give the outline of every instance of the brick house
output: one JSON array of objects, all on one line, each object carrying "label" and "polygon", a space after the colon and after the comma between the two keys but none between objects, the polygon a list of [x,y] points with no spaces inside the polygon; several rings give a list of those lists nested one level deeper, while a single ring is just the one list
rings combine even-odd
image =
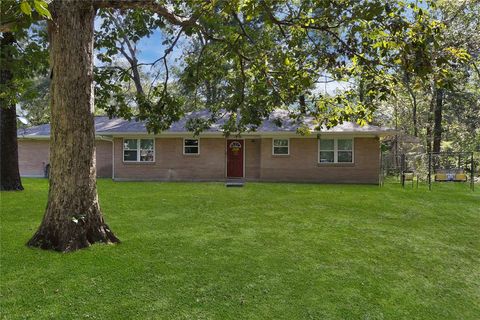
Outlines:
[{"label": "brick house", "polygon": [[[148,134],[144,123],[100,116],[95,118],[96,136],[96,152],[97,176],[121,180],[200,181],[220,181],[237,178],[252,181],[314,182],[325,183],[378,183],[380,171],[380,138],[393,134],[391,129],[371,125],[361,126],[354,123],[347,122],[327,130],[314,131],[313,119],[306,118],[302,123],[311,129],[308,135],[297,134],[298,123],[290,119],[285,111],[277,110],[254,131],[243,133],[239,136],[225,137],[221,129],[221,121],[195,137],[185,129],[188,119],[195,117],[208,117],[208,113],[204,111],[189,114],[158,135]],[[43,177],[49,162],[49,145],[50,125],[46,124],[18,131],[19,162],[21,176]]]}]

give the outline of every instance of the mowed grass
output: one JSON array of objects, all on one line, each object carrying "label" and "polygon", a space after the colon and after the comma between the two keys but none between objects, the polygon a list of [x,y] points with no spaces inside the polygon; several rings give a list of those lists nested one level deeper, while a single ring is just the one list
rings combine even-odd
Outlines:
[{"label": "mowed grass", "polygon": [[27,248],[25,244],[41,222],[47,198],[48,181],[41,179],[24,179],[25,192],[1,193],[1,264],[0,311],[3,319],[480,319],[480,190],[471,192],[465,184],[436,185],[431,193],[423,186],[417,190],[389,184],[382,188],[374,186],[248,183],[244,188],[226,188],[222,183],[154,183],[98,181],[100,201],[107,222],[123,243],[116,245],[97,245],[74,253],[64,254]]}]

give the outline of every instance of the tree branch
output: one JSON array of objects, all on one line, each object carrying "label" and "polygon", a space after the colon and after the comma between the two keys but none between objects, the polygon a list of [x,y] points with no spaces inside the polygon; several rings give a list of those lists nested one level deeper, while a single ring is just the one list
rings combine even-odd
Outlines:
[{"label": "tree branch", "polygon": [[480,78],[480,71],[475,62],[472,62],[472,64],[474,68],[474,69],[476,72],[479,78]]},{"label": "tree branch", "polygon": [[255,44],[255,42],[246,31],[242,22],[239,18],[237,14],[235,13],[233,13],[233,16],[234,18],[238,23],[240,27],[242,32],[246,38],[251,42],[249,43]]},{"label": "tree branch", "polygon": [[[155,0],[92,0],[92,4],[97,9],[108,8],[124,10],[131,9],[143,9],[159,15],[172,24],[188,28],[194,27],[200,15],[195,15],[195,14],[188,18],[183,17],[176,15],[160,4]],[[29,22],[33,22],[41,20],[45,20],[46,19],[34,11],[31,17],[25,15],[17,16],[19,15],[14,16],[12,20],[3,20],[0,24],[0,32],[10,32],[17,27]],[[85,4],[89,4],[86,0]]]},{"label": "tree branch", "polygon": [[[123,41],[120,41],[120,47],[119,49],[122,54],[127,60],[131,66],[132,74],[133,72],[132,78],[134,82],[137,93],[143,96],[144,92],[143,88],[141,84],[140,73],[138,67],[138,61],[136,57],[136,53],[134,48],[130,40],[127,36],[125,32],[124,32],[122,37]],[[118,30],[124,30],[125,27],[121,20],[116,17],[110,10],[107,14],[114,24]],[[129,54],[125,51],[124,44],[126,45],[129,51]]]},{"label": "tree branch", "polygon": [[0,21],[0,32],[2,33],[9,32],[13,32],[17,27],[22,26],[20,27],[26,26],[27,28],[29,24],[32,23],[43,20],[46,20],[46,18],[41,16],[35,11],[29,16],[25,15],[25,14],[9,16],[12,20],[3,18],[4,19]]},{"label": "tree branch", "polygon": [[93,5],[97,8],[111,8],[123,10],[130,9],[142,9],[150,11],[157,14],[162,17],[166,19],[169,23],[187,28],[192,27],[196,24],[198,17],[197,15],[193,15],[189,18],[184,18],[176,15],[163,6],[159,4],[156,0],[93,0]]}]

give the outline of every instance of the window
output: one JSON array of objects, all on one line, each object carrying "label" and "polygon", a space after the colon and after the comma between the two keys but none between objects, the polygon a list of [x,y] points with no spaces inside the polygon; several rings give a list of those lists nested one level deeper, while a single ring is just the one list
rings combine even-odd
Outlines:
[{"label": "window", "polygon": [[287,139],[273,139],[273,151],[272,149],[273,155],[289,155],[289,140]]},{"label": "window", "polygon": [[123,158],[124,162],[154,162],[154,139],[124,139],[123,148]]},{"label": "window", "polygon": [[353,139],[319,139],[319,163],[353,163]]},{"label": "window", "polygon": [[320,142],[320,147],[319,162],[324,163],[331,163],[335,162],[335,150],[334,146],[335,144],[335,140],[331,139],[321,139]]},{"label": "window", "polygon": [[349,163],[353,162],[353,140],[351,139],[338,139],[337,142],[337,162],[342,163]]},{"label": "window", "polygon": [[125,139],[124,142],[124,161],[137,161],[138,150],[137,149],[137,141],[139,140],[133,139]]},{"label": "window", "polygon": [[184,139],[184,143],[183,148],[185,156],[186,155],[198,155],[200,152],[200,148],[199,139]]}]

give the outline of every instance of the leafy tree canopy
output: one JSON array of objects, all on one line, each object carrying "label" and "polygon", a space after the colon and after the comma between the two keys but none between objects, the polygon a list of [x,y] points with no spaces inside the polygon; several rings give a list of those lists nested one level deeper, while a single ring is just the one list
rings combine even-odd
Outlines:
[{"label": "leafy tree canopy", "polygon": [[[388,119],[384,119],[384,123],[391,126],[397,126],[402,131],[419,137],[424,143],[431,139],[428,133],[434,122],[441,126],[436,135],[442,142],[442,150],[478,150],[480,146],[480,93],[479,89],[480,75],[478,68],[480,60],[480,1],[457,1],[444,0],[435,2],[435,6],[429,6],[427,12],[431,19],[436,19],[439,29],[434,35],[436,40],[424,50],[429,68],[428,72],[423,76],[415,72],[415,55],[394,62],[393,74],[399,82],[395,95],[390,97],[380,108],[380,114]],[[433,112],[432,105],[437,105],[438,99],[433,92],[439,89],[443,90],[438,112]]]},{"label": "leafy tree canopy", "polygon": [[[48,5],[46,1],[41,0],[29,1],[19,1],[8,0],[0,2],[0,18],[2,29],[8,28],[8,32],[2,32],[2,69],[12,74],[12,79],[6,83],[0,83],[0,99],[9,102],[4,105],[9,107],[23,101],[37,98],[35,87],[36,83],[35,78],[40,75],[46,75],[48,72],[48,46],[46,24],[42,19],[47,19],[51,16],[47,9]],[[11,41],[6,41],[8,37]]]},{"label": "leafy tree canopy", "polygon": [[[381,0],[303,1],[288,0],[276,1],[203,1],[199,0],[179,1],[139,1],[91,0],[98,7],[102,22],[96,36],[97,57],[102,64],[96,70],[96,104],[110,115],[147,120],[149,130],[156,132],[163,130],[180,117],[183,111],[198,108],[209,108],[212,112],[212,119],[198,119],[189,124],[191,129],[198,132],[220,117],[229,117],[224,128],[227,133],[252,130],[275,108],[294,108],[293,117],[300,117],[305,114],[316,115],[319,125],[333,126],[345,120],[354,120],[362,124],[370,121],[379,101],[383,101],[393,94],[399,82],[394,70],[400,68],[420,79],[426,79],[434,72],[438,73],[437,82],[442,86],[451,86],[448,67],[464,62],[471,58],[465,48],[449,46],[439,49],[441,32],[447,25],[430,14],[435,3],[428,1],[417,3],[398,0],[386,2]],[[163,55],[149,63],[139,63],[135,55],[135,44],[142,38],[151,35],[156,29],[163,33],[165,50]],[[361,95],[353,88],[333,97],[320,94],[316,89],[324,74],[329,74],[334,81],[361,79],[363,85]],[[145,80],[138,81],[142,67],[154,66],[157,72],[149,85]],[[174,50],[183,51],[180,65],[172,66],[168,58]],[[128,63],[121,65],[113,57],[121,55]],[[135,85],[135,92],[125,90],[133,81]],[[182,98],[181,93],[188,93],[188,99]],[[34,11],[36,0],[29,7]],[[26,11],[24,4],[20,11]]]}]

